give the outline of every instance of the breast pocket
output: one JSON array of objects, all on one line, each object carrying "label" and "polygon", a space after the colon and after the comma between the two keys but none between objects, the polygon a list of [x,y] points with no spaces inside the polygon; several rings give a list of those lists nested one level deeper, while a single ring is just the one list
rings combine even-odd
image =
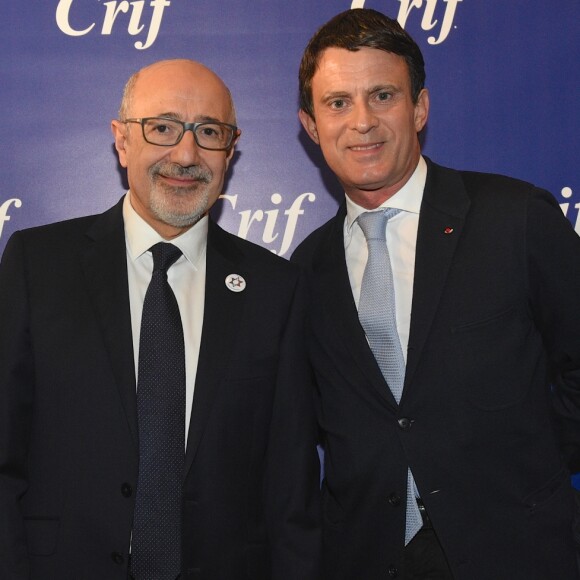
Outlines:
[{"label": "breast pocket", "polygon": [[532,379],[541,351],[541,340],[531,320],[524,309],[519,307],[511,307],[473,321],[452,327],[447,357],[453,380],[457,383],[458,392],[463,394],[473,405],[486,410],[502,409],[518,403],[527,393],[532,383]]},{"label": "breast pocket", "polygon": [[[565,469],[562,470],[545,483],[531,493],[524,499],[524,503],[527,507],[530,513],[533,514],[546,508],[552,504],[559,496],[561,492],[570,493],[570,473]],[[569,497],[563,498],[569,507]],[[568,515],[571,510],[567,510]]]}]

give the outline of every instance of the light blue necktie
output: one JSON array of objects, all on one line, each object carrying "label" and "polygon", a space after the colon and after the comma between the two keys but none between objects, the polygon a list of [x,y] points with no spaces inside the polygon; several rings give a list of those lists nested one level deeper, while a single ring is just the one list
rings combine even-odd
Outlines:
[{"label": "light blue necktie", "polygon": [[[362,213],[357,220],[365,236],[368,248],[368,258],[363,277],[359,305],[359,319],[367,337],[371,349],[382,373],[397,403],[401,400],[405,376],[405,363],[396,324],[395,294],[392,269],[386,239],[386,229],[388,220],[400,212],[399,209],[390,208],[385,210]],[[405,546],[422,527],[422,518],[417,504],[415,491],[416,487],[410,470],[408,468],[407,487]]]}]

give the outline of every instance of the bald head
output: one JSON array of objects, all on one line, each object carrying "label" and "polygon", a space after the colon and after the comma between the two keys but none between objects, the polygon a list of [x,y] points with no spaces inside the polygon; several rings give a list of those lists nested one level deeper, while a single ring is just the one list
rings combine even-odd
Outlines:
[{"label": "bald head", "polygon": [[155,88],[170,79],[181,78],[188,78],[200,83],[211,83],[209,89],[223,94],[231,109],[226,122],[236,125],[236,115],[232,96],[229,89],[221,79],[210,69],[201,63],[187,59],[170,59],[156,62],[141,69],[132,75],[128,80],[125,86],[119,112],[119,119],[123,120],[135,115],[134,108],[135,102],[139,100],[141,94]]}]

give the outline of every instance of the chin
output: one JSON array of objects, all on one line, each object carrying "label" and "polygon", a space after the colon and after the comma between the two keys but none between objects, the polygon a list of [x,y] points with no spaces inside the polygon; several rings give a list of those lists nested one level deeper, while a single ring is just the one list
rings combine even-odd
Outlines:
[{"label": "chin", "polygon": [[151,209],[155,216],[162,222],[175,227],[181,228],[191,226],[198,222],[207,211],[207,203],[197,203],[192,207],[183,208],[183,204],[177,204],[181,207],[168,207],[168,204],[151,205]]}]

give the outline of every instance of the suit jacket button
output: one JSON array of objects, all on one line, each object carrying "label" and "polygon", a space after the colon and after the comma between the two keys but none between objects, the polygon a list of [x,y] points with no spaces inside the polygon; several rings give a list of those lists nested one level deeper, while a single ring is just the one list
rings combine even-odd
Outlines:
[{"label": "suit jacket button", "polygon": [[131,497],[133,492],[132,486],[128,483],[123,483],[121,487],[121,492],[124,497],[127,498]]},{"label": "suit jacket button", "polygon": [[114,551],[111,555],[112,559],[116,564],[121,565],[124,563],[124,557],[121,553],[115,552]]},{"label": "suit jacket button", "polygon": [[400,496],[396,493],[391,493],[388,498],[388,502],[393,506],[398,506],[401,504],[401,500]]},{"label": "suit jacket button", "polygon": [[400,428],[403,430],[409,430],[415,420],[405,417],[402,418],[398,419],[398,423]]},{"label": "suit jacket button", "polygon": [[388,569],[388,573],[391,578],[395,578],[398,577],[398,569],[393,565],[391,565]]}]

